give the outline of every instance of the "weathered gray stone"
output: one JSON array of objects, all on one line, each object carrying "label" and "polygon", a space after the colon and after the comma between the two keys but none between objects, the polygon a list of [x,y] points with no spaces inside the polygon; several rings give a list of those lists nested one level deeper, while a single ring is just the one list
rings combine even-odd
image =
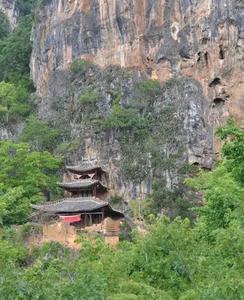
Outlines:
[{"label": "weathered gray stone", "polygon": [[0,0],[0,10],[2,10],[6,15],[9,21],[11,27],[13,30],[16,26],[19,15],[19,12],[16,6],[16,1],[14,0]]}]

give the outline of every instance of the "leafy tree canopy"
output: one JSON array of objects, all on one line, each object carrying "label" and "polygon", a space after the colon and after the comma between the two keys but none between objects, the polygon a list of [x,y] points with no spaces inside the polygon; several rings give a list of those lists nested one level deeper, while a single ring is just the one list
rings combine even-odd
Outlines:
[{"label": "leafy tree canopy", "polygon": [[25,88],[24,88],[20,85],[17,86],[13,84],[4,82],[0,82],[0,121],[5,124],[12,123],[18,121],[19,118],[24,117],[28,114],[30,110],[30,106],[28,102],[29,95]]},{"label": "leafy tree canopy", "polygon": [[244,181],[244,136],[243,131],[234,126],[233,121],[228,121],[226,126],[218,130],[218,133],[224,141],[222,152],[223,159],[212,172],[202,172],[200,176],[196,179],[188,180],[190,184],[203,193],[205,203],[199,211],[200,222],[203,226],[205,233],[212,235],[213,231],[219,228],[227,228],[232,224],[236,222],[243,224],[244,202],[244,190],[243,185]]},{"label": "leafy tree canopy", "polygon": [[226,126],[218,129],[217,133],[224,142],[223,148],[222,149],[222,153],[223,157],[226,161],[225,165],[228,170],[240,184],[244,186],[244,131],[237,128],[234,124],[233,120],[229,120]]},{"label": "leafy tree canopy", "polygon": [[116,104],[113,105],[111,114],[109,115],[102,121],[101,126],[102,129],[130,129],[136,127],[134,128],[145,126],[145,122],[143,118],[140,117],[135,109],[131,108],[125,108],[116,103]]},{"label": "leafy tree canopy", "polygon": [[38,1],[36,0],[16,0],[16,4],[21,16],[29,15],[35,7]]},{"label": "leafy tree canopy", "polygon": [[20,22],[16,29],[6,38],[0,41],[0,81],[4,80],[7,81],[17,82],[23,76],[29,75],[29,61],[32,48],[32,44],[30,38],[31,31],[32,27],[32,16],[25,16]]},{"label": "leafy tree canopy", "polygon": [[53,150],[58,143],[59,138],[60,134],[59,130],[51,128],[44,122],[38,119],[34,116],[32,116],[28,118],[28,119],[22,133],[21,138],[20,138],[22,142],[28,142],[32,149],[38,151],[44,150],[51,151]]},{"label": "leafy tree canopy", "polygon": [[0,142],[0,216],[2,224],[9,224],[22,223],[29,212],[30,204],[38,202],[43,199],[43,192],[48,191],[54,191],[56,187],[56,178],[55,174],[60,164],[60,160],[56,157],[52,157],[49,152],[38,152],[30,151],[28,144],[17,144],[10,142]]},{"label": "leafy tree canopy", "polygon": [[10,32],[10,25],[8,20],[4,13],[0,10],[0,40],[1,40],[7,36]]}]

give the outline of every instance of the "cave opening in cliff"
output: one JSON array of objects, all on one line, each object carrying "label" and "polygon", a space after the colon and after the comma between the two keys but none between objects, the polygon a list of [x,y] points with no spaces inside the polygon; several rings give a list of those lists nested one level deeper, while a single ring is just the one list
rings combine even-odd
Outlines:
[{"label": "cave opening in cliff", "polygon": [[203,37],[201,41],[203,45],[206,45],[208,43],[209,39],[205,37],[204,38]]},{"label": "cave opening in cliff", "polygon": [[207,66],[209,62],[209,57],[208,52],[205,52],[204,55],[205,60],[206,64]]},{"label": "cave opening in cliff", "polygon": [[221,84],[221,79],[218,77],[214,78],[209,84],[209,87],[213,87],[218,85]]},{"label": "cave opening in cliff", "polygon": [[214,98],[213,102],[213,106],[220,106],[224,105],[225,101],[224,99],[220,97],[215,97],[217,98]]},{"label": "cave opening in cliff", "polygon": [[209,63],[209,53],[207,52],[204,53],[200,51],[200,52],[197,53],[198,56],[197,61],[198,63],[202,61],[203,60],[204,60],[206,65],[210,64]]},{"label": "cave opening in cliff", "polygon": [[221,44],[219,47],[219,59],[222,60],[225,58],[223,47]]}]

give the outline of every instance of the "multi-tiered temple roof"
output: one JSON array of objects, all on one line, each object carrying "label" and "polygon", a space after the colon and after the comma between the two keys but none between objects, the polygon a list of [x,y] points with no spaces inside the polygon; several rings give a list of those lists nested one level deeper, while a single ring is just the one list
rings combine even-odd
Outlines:
[{"label": "multi-tiered temple roof", "polygon": [[105,173],[105,172],[102,168],[102,167],[95,163],[85,162],[79,165],[73,166],[66,166],[66,169],[70,172],[75,174],[79,174],[81,175],[85,173],[99,171],[97,172]]},{"label": "multi-tiered temple roof", "polygon": [[123,215],[122,213],[116,210],[112,209],[108,202],[101,201],[101,200],[96,198],[90,197],[79,197],[77,198],[67,198],[60,200],[60,201],[47,204],[39,205],[32,205],[33,208],[43,212],[57,214],[62,213],[86,213],[98,211],[102,209],[110,212],[114,215],[117,215],[122,217]]},{"label": "multi-tiered temple roof", "polygon": [[[80,231],[84,231],[88,233],[102,234],[106,243],[113,245],[117,243],[119,239],[120,220],[125,217],[123,213],[111,207],[109,202],[105,201],[108,195],[108,187],[102,182],[107,182],[106,172],[98,165],[86,162],[78,166],[70,166],[66,167],[67,173],[64,174],[64,181],[59,183],[59,187],[63,188],[67,197],[56,202],[48,202],[38,205],[32,205],[32,207],[41,213],[37,214],[44,217],[48,216],[48,220],[55,220],[55,223],[47,224],[44,220],[43,231],[43,241],[57,241],[69,246],[71,242],[74,247],[77,247],[76,241],[77,235]],[[50,216],[55,216],[55,218],[50,218]],[[57,215],[59,220],[57,223]],[[99,199],[100,196],[103,200]]]},{"label": "multi-tiered temple roof", "polygon": [[[112,213],[114,215],[118,215],[122,216],[122,213],[112,209],[108,202],[103,201],[96,197],[98,191],[100,196],[101,195],[107,192],[108,188],[101,183],[99,179],[89,178],[82,179],[80,178],[76,180],[74,176],[71,180],[58,183],[59,186],[70,193],[71,193],[71,197],[62,199],[60,201],[47,203],[40,205],[32,205],[33,208],[43,212],[56,214],[65,213],[86,213],[101,210]],[[72,173],[82,175],[85,173],[89,175],[99,170],[100,173],[104,172],[100,166],[89,163],[83,163],[82,165],[76,166],[69,166],[65,168]]]},{"label": "multi-tiered temple roof", "polygon": [[108,188],[102,184],[99,180],[91,179],[80,179],[82,180],[77,180],[68,182],[58,183],[59,186],[64,189],[70,192],[84,191],[94,188],[92,187],[97,187],[95,188],[100,189],[106,191]]}]

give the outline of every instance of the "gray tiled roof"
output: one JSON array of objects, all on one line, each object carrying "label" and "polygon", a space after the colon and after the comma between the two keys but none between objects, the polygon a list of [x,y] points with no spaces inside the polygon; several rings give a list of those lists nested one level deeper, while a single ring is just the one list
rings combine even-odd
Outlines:
[{"label": "gray tiled roof", "polygon": [[85,172],[94,171],[98,169],[102,170],[101,166],[95,163],[89,162],[83,162],[82,164],[74,166],[66,166],[66,169],[71,172],[74,173],[79,173],[77,174]]},{"label": "gray tiled roof", "polygon": [[32,208],[43,211],[44,212],[55,213],[76,212],[91,212],[107,206],[108,206],[108,203],[100,200],[96,198],[90,197],[84,198],[86,197],[80,197],[78,198],[68,198],[60,200],[61,201],[46,204],[38,205],[32,205]]},{"label": "gray tiled roof", "polygon": [[92,187],[97,184],[98,185],[106,189],[108,188],[104,186],[100,183],[100,181],[92,179],[83,179],[81,180],[77,180],[69,182],[65,182],[59,183],[58,184],[61,188],[73,190],[73,189],[77,190],[78,189],[84,189]]}]

